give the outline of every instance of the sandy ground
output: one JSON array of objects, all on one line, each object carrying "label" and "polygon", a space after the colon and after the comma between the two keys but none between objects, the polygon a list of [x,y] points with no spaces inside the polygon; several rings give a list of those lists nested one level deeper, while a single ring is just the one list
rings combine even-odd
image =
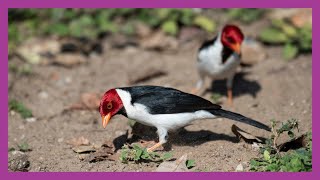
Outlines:
[{"label": "sandy ground", "polygon": [[[82,93],[89,92],[96,92],[101,93],[111,88],[122,86],[127,86],[130,75],[141,68],[146,64],[153,64],[159,66],[168,73],[164,75],[147,81],[142,84],[168,86],[189,92],[195,84],[198,76],[195,67],[195,59],[198,43],[186,43],[176,52],[169,52],[148,51],[138,48],[129,46],[124,49],[108,49],[100,56],[90,56],[87,63],[71,68],[50,65],[33,67],[33,76],[16,76],[9,72],[9,98],[14,98],[22,102],[31,109],[36,118],[36,122],[28,122],[24,120],[16,113],[8,112],[9,118],[9,136],[8,143],[9,147],[13,147],[22,142],[27,142],[32,150],[27,153],[30,163],[29,171],[155,171],[157,163],[123,164],[119,161],[105,161],[90,163],[79,160],[78,156],[66,142],[75,137],[85,137],[92,143],[98,144],[107,141],[112,141],[131,129],[126,118],[121,116],[115,116],[106,129],[102,128],[99,112],[95,111],[78,110],[68,111],[63,111],[66,107],[79,100]],[[234,107],[229,107],[226,103],[226,96],[225,82],[215,82],[212,87],[213,91],[223,94],[222,103],[223,108],[240,113],[258,120],[269,125],[271,120],[285,121],[291,118],[299,119],[301,134],[311,129],[312,80],[311,75],[312,64],[311,55],[301,55],[290,62],[284,61],[281,57],[281,48],[275,47],[266,47],[268,58],[251,67],[241,68],[235,79],[234,90]],[[197,165],[191,171],[234,171],[238,164],[247,162],[260,154],[249,144],[239,142],[231,130],[232,123],[257,136],[266,137],[270,136],[268,132],[243,124],[221,118],[212,120],[201,120],[195,121],[179,133],[170,134],[168,146],[174,158],[178,158],[184,154],[188,153],[188,159],[194,159]],[[157,140],[153,130],[145,129],[142,135],[150,134]],[[210,100],[211,92],[202,95]],[[47,93],[49,97],[43,97],[43,92]],[[10,61],[21,61],[14,58]]]}]

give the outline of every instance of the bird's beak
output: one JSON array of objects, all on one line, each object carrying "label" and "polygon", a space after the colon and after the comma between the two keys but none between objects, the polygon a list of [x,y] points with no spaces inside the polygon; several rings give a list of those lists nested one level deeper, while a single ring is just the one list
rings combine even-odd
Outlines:
[{"label": "bird's beak", "polygon": [[241,54],[241,47],[239,43],[237,43],[232,46],[232,47],[235,52],[239,55]]},{"label": "bird's beak", "polygon": [[109,113],[105,116],[102,116],[102,122],[103,128],[107,128],[106,127],[108,123],[111,118],[111,113]]}]

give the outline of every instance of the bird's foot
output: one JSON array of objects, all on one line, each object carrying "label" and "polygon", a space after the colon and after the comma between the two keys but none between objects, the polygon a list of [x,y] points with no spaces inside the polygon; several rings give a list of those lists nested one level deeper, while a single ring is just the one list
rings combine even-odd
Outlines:
[{"label": "bird's foot", "polygon": [[149,148],[147,148],[147,152],[149,153],[154,151],[156,149],[162,145],[162,143],[156,143],[156,144]]}]

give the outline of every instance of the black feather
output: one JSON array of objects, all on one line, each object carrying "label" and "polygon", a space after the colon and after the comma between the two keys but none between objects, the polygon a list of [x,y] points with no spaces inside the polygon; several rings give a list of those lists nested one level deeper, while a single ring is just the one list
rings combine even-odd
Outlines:
[{"label": "black feather", "polygon": [[205,49],[209,47],[214,44],[217,39],[217,36],[213,38],[213,39],[205,41],[200,47],[198,51],[204,50]]},{"label": "black feather", "polygon": [[162,87],[156,86],[137,86],[133,87],[128,87],[118,88],[127,91],[130,93],[132,98],[131,103],[139,103],[147,107],[150,114],[170,114],[190,112],[194,112],[199,110],[214,109],[220,109],[221,106],[214,104],[207,100],[192,94],[190,94],[171,88]]},{"label": "black feather", "polygon": [[240,114],[225,110],[221,109],[213,109],[209,111],[211,112],[211,113],[217,116],[225,117],[226,118],[240,122],[245,123],[249,125],[251,125],[255,127],[269,131],[271,131],[271,128],[266,125],[262,123],[252,119],[244,116]]}]

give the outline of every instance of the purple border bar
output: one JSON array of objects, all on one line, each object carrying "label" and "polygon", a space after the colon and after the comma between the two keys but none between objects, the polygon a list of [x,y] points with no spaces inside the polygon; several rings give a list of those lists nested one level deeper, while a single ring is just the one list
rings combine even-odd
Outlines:
[{"label": "purple border bar", "polygon": [[[155,8],[159,7],[184,8],[247,8],[284,8],[313,7],[313,18],[315,19],[316,11],[319,15],[320,9],[316,4],[317,0],[250,0],[201,0],[146,0],[56,0],[2,0],[0,3],[0,40],[0,84],[1,82],[0,105],[1,122],[0,129],[0,176],[4,179],[20,179],[27,180],[44,179],[48,180],[60,178],[69,179],[86,180],[91,177],[96,179],[109,178],[116,179],[120,178],[141,179],[153,179],[176,178],[182,178],[186,180],[195,178],[208,179],[225,179],[229,179],[245,180],[249,179],[270,180],[270,178],[288,179],[292,180],[305,178],[312,179],[316,177],[316,172],[319,172],[320,157],[316,152],[320,152],[319,143],[320,131],[317,131],[316,127],[319,127],[319,118],[320,113],[317,109],[320,105],[315,99],[319,99],[320,85],[316,85],[315,78],[313,78],[312,93],[313,99],[312,103],[313,131],[313,173],[8,173],[7,165],[8,160],[7,156],[8,142],[7,144],[8,136],[8,87],[8,40],[7,23],[8,19],[7,8],[65,8],[69,7],[78,8],[118,8],[122,7],[131,8]],[[320,31],[319,22],[313,20],[313,47],[320,47],[320,40],[319,33]],[[319,77],[320,73],[315,70],[319,68],[319,62],[320,58],[319,51],[315,51],[312,55],[313,62],[312,75],[314,77]]]}]

